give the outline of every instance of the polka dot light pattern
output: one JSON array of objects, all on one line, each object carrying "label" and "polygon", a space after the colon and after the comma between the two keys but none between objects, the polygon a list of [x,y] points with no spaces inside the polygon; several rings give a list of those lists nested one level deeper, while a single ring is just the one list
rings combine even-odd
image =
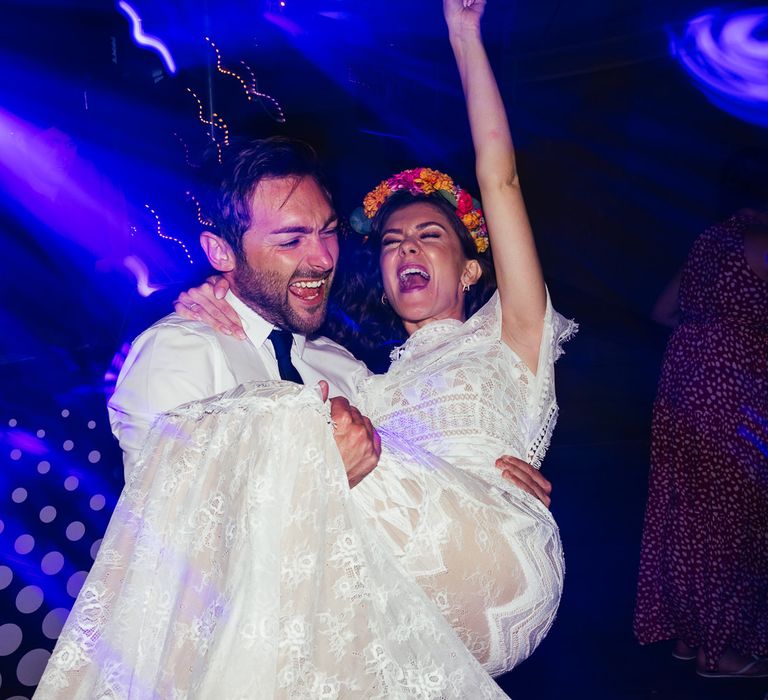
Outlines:
[{"label": "polka dot light pattern", "polygon": [[26,489],[20,487],[14,490],[11,497],[14,503],[22,503],[27,497],[27,493]]},{"label": "polka dot light pattern", "polygon": [[7,623],[0,626],[0,656],[7,656],[17,650],[21,644],[23,636],[21,628],[17,625],[12,623]]},{"label": "polka dot light pattern", "polygon": [[4,478],[0,486],[0,669],[0,698],[30,700],[75,598],[79,592],[101,544],[101,539],[122,486],[122,462],[119,450],[109,431],[101,390],[94,392],[78,392],[78,398],[65,407],[55,405],[55,399],[49,396],[35,397],[28,391],[15,393],[29,402],[28,408],[16,408],[13,416],[1,416],[0,445],[0,465]]},{"label": "polka dot light pattern", "polygon": [[42,629],[43,633],[48,639],[55,640],[57,639],[66,620],[69,610],[65,608],[56,608],[58,609],[51,610],[45,617],[42,624]]},{"label": "polka dot light pattern", "polygon": [[60,572],[64,566],[64,557],[59,551],[52,551],[44,556],[41,562],[41,570],[48,575],[54,575]]},{"label": "polka dot light pattern", "polygon": [[30,553],[34,547],[35,543],[34,537],[29,534],[23,534],[16,539],[14,546],[15,551],[19,554],[25,555]]},{"label": "polka dot light pattern", "polygon": [[30,686],[36,686],[50,656],[50,651],[43,649],[35,649],[26,653],[19,662],[17,669],[17,678],[23,685]]},{"label": "polka dot light pattern", "polygon": [[16,600],[16,609],[20,612],[26,614],[32,613],[39,609],[43,602],[44,596],[42,589],[37,586],[31,585],[22,589],[18,594]]},{"label": "polka dot light pattern", "polygon": [[55,507],[49,505],[41,509],[39,516],[40,520],[45,523],[50,523],[56,518],[57,512]]},{"label": "polka dot light pattern", "polygon": [[95,494],[90,500],[89,505],[92,510],[97,511],[102,510],[105,504],[105,497],[101,494]]},{"label": "polka dot light pattern", "polygon": [[85,527],[82,522],[74,521],[67,526],[66,531],[66,536],[69,540],[74,542],[78,541],[82,538],[85,531]]}]

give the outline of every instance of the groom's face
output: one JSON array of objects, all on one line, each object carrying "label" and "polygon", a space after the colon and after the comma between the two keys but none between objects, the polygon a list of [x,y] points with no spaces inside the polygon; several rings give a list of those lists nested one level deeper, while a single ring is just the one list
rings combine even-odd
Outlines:
[{"label": "groom's face", "polygon": [[326,193],[312,176],[263,179],[254,192],[251,203],[251,224],[243,238],[243,250],[232,276],[233,289],[241,299],[273,324],[285,329],[305,334],[315,332],[324,321],[329,293],[339,253],[337,233],[338,220]]}]

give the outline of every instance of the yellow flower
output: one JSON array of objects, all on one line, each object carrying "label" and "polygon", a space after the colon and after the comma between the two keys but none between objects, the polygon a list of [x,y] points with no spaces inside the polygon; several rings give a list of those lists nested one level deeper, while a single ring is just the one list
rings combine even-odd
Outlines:
[{"label": "yellow flower", "polygon": [[484,236],[478,236],[474,238],[477,251],[480,253],[483,253],[487,251],[489,247],[489,241],[488,237]]}]

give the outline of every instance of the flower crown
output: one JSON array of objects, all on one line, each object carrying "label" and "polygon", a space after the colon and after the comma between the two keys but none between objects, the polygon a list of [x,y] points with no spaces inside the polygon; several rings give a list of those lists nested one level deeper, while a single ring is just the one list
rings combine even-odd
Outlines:
[{"label": "flower crown", "polygon": [[466,227],[473,239],[478,253],[484,253],[489,247],[489,238],[486,223],[479,202],[453,181],[451,177],[439,171],[428,168],[415,168],[400,172],[383,181],[363,199],[363,207],[354,211],[350,218],[350,224],[358,233],[369,234],[371,227],[371,221],[388,198],[397,191],[404,190],[413,195],[429,195],[435,193],[447,200],[455,209],[458,217]]}]

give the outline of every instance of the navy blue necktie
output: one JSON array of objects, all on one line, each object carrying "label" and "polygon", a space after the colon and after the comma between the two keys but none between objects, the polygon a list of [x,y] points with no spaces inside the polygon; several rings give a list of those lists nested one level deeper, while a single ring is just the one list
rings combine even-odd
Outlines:
[{"label": "navy blue necktie", "polygon": [[293,334],[289,331],[278,329],[273,329],[270,333],[268,337],[274,348],[281,379],[295,382],[303,385],[303,381],[298,371],[292,363],[290,355],[293,342]]}]

